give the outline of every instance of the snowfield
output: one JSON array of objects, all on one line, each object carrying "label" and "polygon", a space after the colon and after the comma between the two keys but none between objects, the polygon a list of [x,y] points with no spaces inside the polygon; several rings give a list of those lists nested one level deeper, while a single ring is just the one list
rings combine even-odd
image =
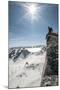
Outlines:
[{"label": "snowfield", "polygon": [[[18,49],[15,50],[15,53],[12,53],[12,50],[9,51],[11,55],[10,54],[11,57],[9,59],[9,88],[15,88],[28,87],[41,86],[41,83],[44,70],[46,62],[46,50],[43,49],[42,51],[41,47],[39,50],[38,48],[34,50],[32,50],[32,47],[30,51],[30,48],[28,49],[24,50],[26,49],[24,49],[22,52],[22,49],[19,49],[19,54],[17,54]],[[19,55],[18,59],[17,57],[15,61],[14,62],[14,57],[17,55]],[[29,51],[26,55],[27,50],[28,50]]]}]

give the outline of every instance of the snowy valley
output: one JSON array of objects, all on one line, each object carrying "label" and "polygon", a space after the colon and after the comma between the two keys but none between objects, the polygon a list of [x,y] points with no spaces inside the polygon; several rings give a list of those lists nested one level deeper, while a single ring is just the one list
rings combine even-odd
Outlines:
[{"label": "snowy valley", "polygon": [[29,87],[34,87],[41,86],[42,77],[44,73],[46,65],[47,60],[46,59],[46,47],[41,47],[37,48],[10,48],[9,51],[9,88],[14,88]]}]

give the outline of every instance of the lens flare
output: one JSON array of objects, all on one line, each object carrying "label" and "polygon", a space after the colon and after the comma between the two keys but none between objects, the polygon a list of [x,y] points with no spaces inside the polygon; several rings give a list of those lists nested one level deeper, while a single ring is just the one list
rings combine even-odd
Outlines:
[{"label": "lens flare", "polygon": [[40,16],[41,10],[41,6],[38,5],[40,4],[32,3],[23,3],[22,5],[20,4],[23,8],[24,9],[24,13],[25,13],[22,17],[23,19],[30,20],[31,24],[32,23],[36,22],[34,21],[38,22],[39,20],[40,17],[41,19],[41,14]]},{"label": "lens flare", "polygon": [[36,14],[36,6],[33,4],[28,7],[29,14],[34,15]]}]

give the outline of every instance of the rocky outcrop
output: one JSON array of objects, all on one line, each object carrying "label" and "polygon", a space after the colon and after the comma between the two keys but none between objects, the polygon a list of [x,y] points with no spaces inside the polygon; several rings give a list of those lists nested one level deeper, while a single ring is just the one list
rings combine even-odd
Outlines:
[{"label": "rocky outcrop", "polygon": [[54,86],[58,85],[58,76],[56,75],[47,75],[43,77],[41,85],[43,87],[50,86]]},{"label": "rocky outcrop", "polygon": [[58,75],[58,34],[53,32],[53,29],[49,27],[48,28],[49,32],[48,33],[46,36],[47,42],[47,63],[46,74],[51,75]]},{"label": "rocky outcrop", "polygon": [[58,34],[53,32],[53,29],[50,27],[48,27],[48,34],[46,36],[47,50],[47,63],[45,73],[42,79],[41,87],[42,86],[57,86],[58,84]]},{"label": "rocky outcrop", "polygon": [[21,48],[23,49],[19,48],[16,50],[14,47],[9,54],[9,59],[13,59],[14,62],[16,62],[19,57],[23,59],[24,59],[31,53],[29,51],[23,48]]}]

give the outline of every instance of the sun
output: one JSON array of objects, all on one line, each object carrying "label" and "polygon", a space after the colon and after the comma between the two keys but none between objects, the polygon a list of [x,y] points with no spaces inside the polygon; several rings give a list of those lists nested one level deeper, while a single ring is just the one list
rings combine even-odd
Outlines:
[{"label": "sun", "polygon": [[27,11],[28,15],[31,20],[31,22],[34,22],[37,18],[37,8],[36,4],[30,4],[29,6],[28,4]]},{"label": "sun", "polygon": [[36,7],[33,3],[32,5],[29,5],[28,10],[29,14],[34,15],[36,14]]},{"label": "sun", "polygon": [[25,3],[27,4],[23,4],[24,9],[26,12],[24,16],[26,16],[23,18],[27,18],[26,19],[31,21],[31,23],[34,23],[36,21],[37,23],[39,16],[39,11],[41,11],[41,9],[38,4],[34,3]]}]

